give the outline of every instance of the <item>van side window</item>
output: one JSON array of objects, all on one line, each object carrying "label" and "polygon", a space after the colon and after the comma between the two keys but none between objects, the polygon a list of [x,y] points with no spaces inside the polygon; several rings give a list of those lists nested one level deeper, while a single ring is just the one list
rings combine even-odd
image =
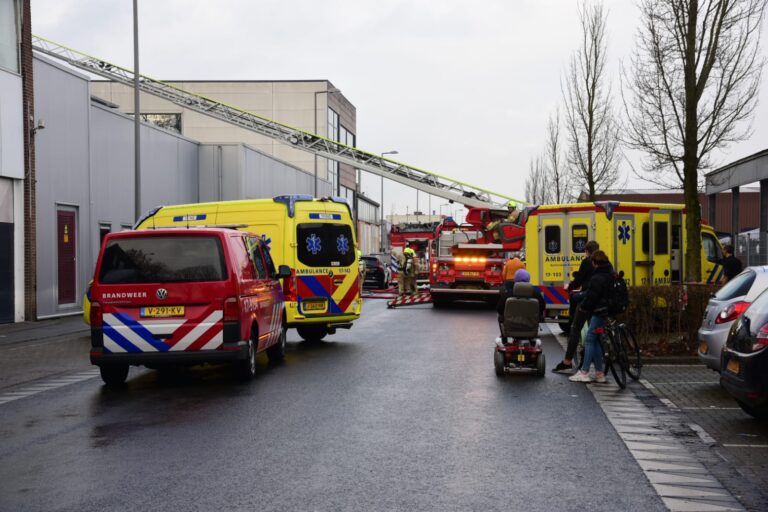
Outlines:
[{"label": "van side window", "polygon": [[702,247],[705,254],[707,260],[710,262],[716,263],[722,259],[723,255],[716,239],[709,233],[702,233]]},{"label": "van side window", "polygon": [[643,222],[641,229],[641,249],[644,254],[648,254],[650,249],[650,231],[648,222]]},{"label": "van side window", "polygon": [[654,222],[654,254],[659,255],[665,255],[669,253],[668,234],[668,222]]},{"label": "van side window", "polygon": [[545,227],[545,252],[549,254],[557,254],[561,252],[561,231],[560,226],[549,225]]},{"label": "van side window", "polygon": [[588,226],[584,224],[577,224],[572,226],[572,230],[571,251],[575,253],[584,253],[585,251],[586,244],[588,240]]},{"label": "van side window", "polygon": [[255,271],[254,279],[265,279],[267,276],[264,262],[262,252],[261,239],[254,237],[248,237],[247,240],[248,253],[251,260],[254,265]]},{"label": "van side window", "polygon": [[272,277],[276,275],[276,271],[273,260],[271,256],[269,247],[265,245],[263,247],[264,251],[263,252],[266,263],[266,269],[268,272],[268,277]]}]

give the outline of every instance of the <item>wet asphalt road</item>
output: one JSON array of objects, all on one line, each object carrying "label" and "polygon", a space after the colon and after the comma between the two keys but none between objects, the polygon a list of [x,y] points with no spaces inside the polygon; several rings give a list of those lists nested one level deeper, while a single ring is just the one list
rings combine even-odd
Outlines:
[{"label": "wet asphalt road", "polygon": [[[497,379],[492,368],[492,346],[496,335],[495,312],[484,308],[433,310],[429,305],[388,311],[381,300],[368,300],[362,321],[319,344],[305,344],[290,330],[286,363],[272,367],[263,358],[259,375],[250,384],[234,384],[226,367],[198,368],[169,377],[144,369],[132,369],[126,389],[106,390],[98,377],[0,405],[0,511],[206,510],[666,510],[587,389],[549,371],[544,379],[520,374]],[[547,335],[543,342],[550,368],[562,357],[562,349]]]}]

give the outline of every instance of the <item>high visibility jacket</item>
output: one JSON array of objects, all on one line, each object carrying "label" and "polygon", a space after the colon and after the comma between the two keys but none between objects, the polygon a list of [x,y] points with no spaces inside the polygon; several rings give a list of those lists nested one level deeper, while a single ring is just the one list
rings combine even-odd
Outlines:
[{"label": "high visibility jacket", "polygon": [[513,258],[508,260],[505,264],[502,272],[502,276],[504,281],[509,281],[514,280],[514,276],[518,269],[519,270],[525,268],[525,264],[518,258]]}]

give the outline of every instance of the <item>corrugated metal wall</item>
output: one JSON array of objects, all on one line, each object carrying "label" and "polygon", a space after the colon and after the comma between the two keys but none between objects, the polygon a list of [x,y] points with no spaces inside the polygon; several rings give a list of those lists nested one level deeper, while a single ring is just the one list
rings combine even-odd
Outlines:
[{"label": "corrugated metal wall", "polygon": [[[267,198],[285,194],[314,194],[314,176],[296,167],[275,159],[245,144],[233,144],[211,145],[203,144],[200,148],[200,201],[231,200],[249,198]],[[318,196],[326,196],[331,194],[331,184],[321,178],[318,182]]]},{"label": "corrugated metal wall", "polygon": [[[99,105],[91,105],[88,81],[86,77],[41,58],[35,58],[35,77],[36,117],[46,120],[46,128],[36,135],[37,175],[37,218],[38,318],[80,311],[85,286],[91,278],[100,243],[99,224],[109,225],[112,231],[118,231],[134,222],[133,187],[134,181],[133,122],[131,118]],[[141,132],[142,156],[142,210],[161,204],[192,202],[198,201],[198,143],[149,125],[143,125]],[[75,304],[58,305],[57,247],[56,214],[57,208],[75,209],[77,217],[76,244],[77,268],[77,287]]]}]

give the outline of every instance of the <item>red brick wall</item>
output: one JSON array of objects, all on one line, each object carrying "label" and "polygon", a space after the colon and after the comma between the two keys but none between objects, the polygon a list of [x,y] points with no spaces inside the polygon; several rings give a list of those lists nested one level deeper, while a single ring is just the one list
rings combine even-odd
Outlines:
[{"label": "red brick wall", "polygon": [[23,94],[25,165],[24,196],[24,221],[25,231],[24,235],[25,283],[25,321],[36,320],[36,196],[35,192],[36,186],[34,136],[31,130],[35,127],[33,81],[33,55],[31,43],[31,0],[22,0],[21,29],[21,65],[23,88]]}]

